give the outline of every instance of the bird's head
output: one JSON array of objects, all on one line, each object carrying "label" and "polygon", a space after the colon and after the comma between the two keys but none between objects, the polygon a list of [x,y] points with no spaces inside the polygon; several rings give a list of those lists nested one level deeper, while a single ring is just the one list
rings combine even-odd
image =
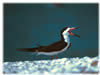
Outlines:
[{"label": "bird's head", "polygon": [[80,38],[80,36],[76,34],[72,33],[72,31],[80,28],[81,27],[65,27],[62,31],[63,36],[64,35],[68,35],[75,36],[79,38]]}]

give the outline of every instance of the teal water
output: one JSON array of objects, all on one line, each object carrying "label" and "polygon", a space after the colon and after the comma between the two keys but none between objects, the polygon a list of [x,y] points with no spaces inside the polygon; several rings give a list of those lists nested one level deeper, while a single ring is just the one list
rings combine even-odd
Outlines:
[{"label": "teal water", "polygon": [[91,56],[89,57],[97,56],[98,54],[98,5],[97,3],[93,4],[65,4],[62,6],[57,6],[50,4],[23,4],[9,4],[5,3],[4,6],[4,61],[8,61],[25,60],[37,60],[50,59],[50,56],[38,55],[38,56],[34,53],[35,54],[30,53],[20,52],[16,51],[16,48],[32,48],[37,46],[36,44],[44,45],[48,45],[59,40],[60,40],[60,34],[59,34],[61,29],[67,26],[68,27],[80,27],[80,29],[72,32],[79,34],[81,37],[80,39],[75,37],[70,37],[71,43],[71,48],[65,52],[58,55],[59,58],[68,57],[78,57]]}]

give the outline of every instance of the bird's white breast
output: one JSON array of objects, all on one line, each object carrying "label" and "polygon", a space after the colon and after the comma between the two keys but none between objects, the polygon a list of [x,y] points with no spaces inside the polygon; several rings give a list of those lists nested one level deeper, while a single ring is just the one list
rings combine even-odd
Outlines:
[{"label": "bird's white breast", "polygon": [[65,31],[62,33],[65,43],[66,41],[67,43],[70,42],[69,35],[69,33]]}]

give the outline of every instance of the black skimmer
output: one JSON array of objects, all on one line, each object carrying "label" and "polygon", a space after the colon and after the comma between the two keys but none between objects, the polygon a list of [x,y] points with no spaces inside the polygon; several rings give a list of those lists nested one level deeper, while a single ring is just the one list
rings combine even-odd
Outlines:
[{"label": "black skimmer", "polygon": [[[78,37],[79,39],[80,37],[80,36],[71,32],[71,31],[79,28],[80,27],[66,27],[62,29],[60,34],[61,36],[61,40],[47,46],[41,46],[34,48],[21,48],[16,50],[20,51],[31,52],[37,52],[38,54],[49,55],[56,55],[65,51],[68,50],[68,49],[71,45],[69,35]],[[53,56],[51,56],[51,59],[53,59]],[[57,55],[56,58],[58,58]]]}]

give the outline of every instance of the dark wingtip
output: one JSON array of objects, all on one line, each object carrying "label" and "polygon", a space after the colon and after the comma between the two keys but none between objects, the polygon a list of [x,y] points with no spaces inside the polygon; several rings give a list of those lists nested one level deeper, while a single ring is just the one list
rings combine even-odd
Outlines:
[{"label": "dark wingtip", "polygon": [[18,48],[15,50],[19,51],[30,52],[35,52],[36,50],[37,49],[29,48]]}]

